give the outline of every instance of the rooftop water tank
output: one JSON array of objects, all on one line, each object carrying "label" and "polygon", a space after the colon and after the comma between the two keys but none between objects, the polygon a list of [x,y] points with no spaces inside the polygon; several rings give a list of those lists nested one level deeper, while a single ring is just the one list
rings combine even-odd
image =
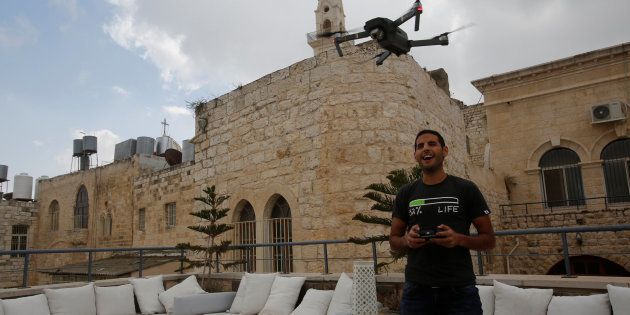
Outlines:
[{"label": "rooftop water tank", "polygon": [[73,157],[79,156],[83,155],[83,139],[74,139],[73,142]]},{"label": "rooftop water tank", "polygon": [[134,139],[129,139],[127,140],[119,143],[115,145],[114,161],[117,161],[127,159],[133,156],[136,152],[136,140]]},{"label": "rooftop water tank", "polygon": [[97,153],[97,137],[93,136],[87,136],[87,135],[83,137],[83,152],[87,154],[90,154]]},{"label": "rooftop water tank", "polygon": [[136,154],[140,154],[153,155],[155,147],[155,139],[148,137],[142,136],[137,138],[136,147]]},{"label": "rooftop water tank", "polygon": [[3,182],[7,181],[8,171],[8,166],[4,165],[0,165],[0,182]]},{"label": "rooftop water tank", "polygon": [[195,150],[194,144],[190,142],[187,140],[183,140],[182,143],[182,162],[184,163],[195,160],[194,159],[194,148]]},{"label": "rooftop water tank", "polygon": [[49,177],[44,175],[39,177],[38,177],[35,182],[34,198],[32,199],[36,200],[39,200],[39,196],[40,182],[49,178]]},{"label": "rooftop water tank", "polygon": [[14,180],[13,199],[17,200],[28,201],[32,200],[33,184],[33,177],[28,175],[27,173],[21,173],[14,176]]},{"label": "rooftop water tank", "polygon": [[156,139],[156,155],[160,156],[164,156],[167,150],[169,149],[173,149],[181,152],[181,148],[177,142],[175,140],[168,136],[161,136]]}]

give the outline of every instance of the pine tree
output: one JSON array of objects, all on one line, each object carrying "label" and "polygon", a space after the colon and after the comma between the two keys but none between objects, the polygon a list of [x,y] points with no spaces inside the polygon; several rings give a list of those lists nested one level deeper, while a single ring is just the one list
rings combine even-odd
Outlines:
[{"label": "pine tree", "polygon": [[[391,227],[391,213],[394,207],[394,200],[396,195],[404,185],[414,182],[422,177],[422,170],[420,164],[409,170],[398,169],[391,171],[386,178],[388,179],[388,184],[379,183],[371,184],[364,189],[371,190],[363,196],[375,202],[369,210],[357,214],[351,219],[370,224],[377,224],[382,226]],[[389,234],[367,236],[355,237],[348,238],[350,242],[361,245],[370,244],[373,242],[381,242],[389,241]],[[390,264],[395,262],[406,255],[406,252],[398,252],[390,251],[393,259],[391,261],[378,263],[377,267],[377,271],[388,266]],[[388,216],[379,215],[364,213],[369,211],[378,211],[388,213]]]},{"label": "pine tree", "polygon": [[[231,241],[227,240],[223,240],[217,244],[217,237],[233,228],[233,226],[219,222],[219,220],[227,216],[230,209],[221,207],[222,203],[226,201],[231,196],[216,193],[215,185],[208,187],[203,190],[204,196],[193,199],[201,202],[208,207],[198,211],[191,212],[190,214],[200,219],[200,224],[193,226],[188,226],[189,229],[205,234],[206,245],[192,245],[189,243],[181,243],[177,245],[178,248],[192,251],[196,253],[203,253],[204,260],[195,260],[188,258],[185,259],[188,265],[183,269],[188,269],[194,267],[203,267],[202,275],[206,276],[202,279],[202,287],[204,287],[205,279],[210,277],[213,263],[217,263],[223,253],[234,248],[230,248]],[[233,262],[231,263],[221,264],[225,267],[230,267],[241,262]]]}]

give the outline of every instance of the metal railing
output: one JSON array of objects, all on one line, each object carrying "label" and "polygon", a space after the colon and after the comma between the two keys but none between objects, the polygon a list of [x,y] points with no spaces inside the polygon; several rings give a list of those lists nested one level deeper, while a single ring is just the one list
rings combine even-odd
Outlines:
[{"label": "metal railing", "polygon": [[[0,255],[19,255],[23,260],[23,272],[22,286],[27,288],[31,255],[39,254],[70,253],[88,253],[87,281],[93,281],[93,258],[95,253],[104,252],[138,252],[139,259],[138,268],[140,278],[144,269],[143,260],[147,251],[170,251],[179,252],[180,264],[180,272],[183,273],[185,250],[174,247],[143,247],[141,248],[101,248],[67,249],[27,250],[0,250]],[[570,255],[569,244],[567,240],[567,233],[586,233],[630,231],[630,223],[621,225],[591,226],[520,229],[518,230],[495,231],[497,237],[548,234],[559,234],[562,245],[562,254],[567,277],[572,277],[570,265]],[[329,245],[348,244],[354,244],[346,240],[314,240],[312,241],[286,242],[276,243],[240,244],[232,247],[233,249],[262,248],[305,246],[322,246],[323,254],[321,258],[323,263],[323,273],[328,274],[330,270],[330,258],[328,254]],[[371,258],[376,269],[379,259],[385,257],[378,257],[377,242],[371,242]],[[485,254],[480,251],[476,251],[479,275],[485,275],[483,258]],[[218,262],[214,266],[217,273],[221,271]]]},{"label": "metal railing", "polygon": [[[541,210],[545,212],[553,212],[554,210],[560,210],[564,211],[569,210],[582,210],[587,209],[589,206],[602,205],[606,211],[610,207],[615,206],[628,205],[630,202],[630,196],[604,196],[602,197],[595,197],[575,199],[568,199],[545,201],[536,202],[518,203],[502,204],[499,206],[503,215],[529,214],[530,210]],[[540,214],[537,211],[536,214]]]}]

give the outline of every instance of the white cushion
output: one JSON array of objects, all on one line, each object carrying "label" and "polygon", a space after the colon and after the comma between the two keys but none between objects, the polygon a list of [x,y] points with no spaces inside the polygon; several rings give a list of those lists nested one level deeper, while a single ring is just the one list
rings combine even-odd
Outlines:
[{"label": "white cushion", "polygon": [[246,274],[247,281],[246,284],[244,300],[242,305],[241,314],[244,315],[249,315],[258,314],[263,308],[268,298],[274,281],[278,273],[273,273],[271,274]]},{"label": "white cushion", "polygon": [[0,315],[4,315],[3,304],[2,305],[2,301],[0,298]]},{"label": "white cushion", "polygon": [[630,313],[630,288],[627,288],[610,285],[607,285],[608,293],[611,305],[613,310],[613,314],[617,315],[618,314]]},{"label": "white cushion", "polygon": [[24,297],[23,298],[9,299],[2,300],[2,304],[4,315],[23,315],[27,314],[32,315],[50,315],[50,313],[46,296],[43,294],[39,294],[39,295]]},{"label": "white cushion", "polygon": [[290,315],[326,315],[327,310],[331,301],[333,294],[333,290],[323,290],[309,289],[306,293],[303,299],[299,305]]},{"label": "white cushion", "polygon": [[258,315],[289,315],[295,308],[295,304],[297,301],[302,286],[307,278],[303,277],[283,277],[277,276],[274,281],[268,298],[263,308]]},{"label": "white cushion", "polygon": [[495,307],[494,311],[494,315],[546,315],[547,307],[553,294],[553,289],[524,289],[502,283],[494,280]]},{"label": "white cushion", "polygon": [[596,294],[598,295],[584,296],[553,296],[547,310],[547,315],[611,315],[608,294]]},{"label": "white cushion", "polygon": [[167,313],[172,312],[173,303],[175,297],[179,297],[197,294],[206,293],[199,285],[195,276],[191,275],[183,281],[176,285],[163,292],[159,293],[159,300],[164,306]]},{"label": "white cushion", "polygon": [[238,287],[236,295],[229,310],[228,311],[229,313],[238,314],[241,312],[244,299],[245,296],[247,276],[248,273],[244,273],[246,274],[242,277]]},{"label": "white cushion", "polygon": [[92,283],[81,287],[60,289],[44,289],[51,315],[96,315],[96,306],[94,286]]},{"label": "white cushion", "polygon": [[133,286],[135,295],[142,314],[147,314],[164,313],[165,309],[159,300],[159,293],[164,292],[163,278],[162,275],[146,279],[140,278],[134,278],[129,280]]},{"label": "white cushion", "polygon": [[335,288],[329,307],[327,311],[327,315],[345,315],[352,314],[352,308],[353,304],[352,297],[352,290],[353,282],[346,273],[342,273],[340,276]]},{"label": "white cushion", "polygon": [[477,285],[478,291],[479,289],[479,294],[482,305],[483,315],[493,315],[494,313],[494,307],[495,299],[493,291],[493,286],[487,286]]},{"label": "white cushion", "polygon": [[103,287],[95,286],[96,310],[97,315],[135,315],[135,309],[133,287],[131,284],[117,286]]}]

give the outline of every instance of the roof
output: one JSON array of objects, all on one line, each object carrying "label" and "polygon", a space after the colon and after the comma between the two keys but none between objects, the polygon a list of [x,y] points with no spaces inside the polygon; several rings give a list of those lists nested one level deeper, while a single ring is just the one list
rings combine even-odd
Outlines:
[{"label": "roof", "polygon": [[[138,271],[139,261],[139,257],[135,256],[117,256],[93,261],[92,266],[92,275],[99,276],[121,276]],[[87,275],[88,271],[88,261],[79,263],[69,264],[58,267],[37,269],[39,272],[56,275]],[[161,265],[171,262],[178,261],[179,257],[159,256],[145,256],[143,259],[143,269],[145,269]]]}]

